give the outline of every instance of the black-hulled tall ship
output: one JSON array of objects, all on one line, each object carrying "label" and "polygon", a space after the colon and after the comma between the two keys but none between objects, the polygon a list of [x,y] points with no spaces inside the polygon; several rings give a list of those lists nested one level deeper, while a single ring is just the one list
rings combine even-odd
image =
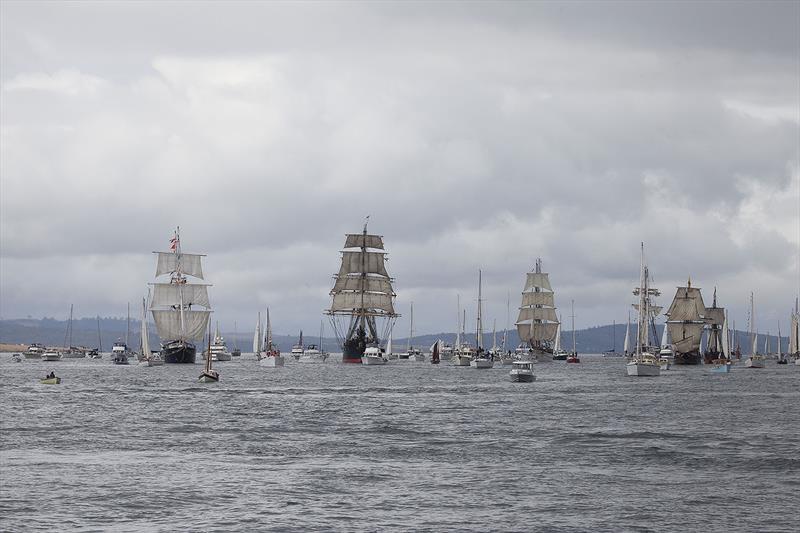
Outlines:
[{"label": "black-hulled tall ship", "polygon": [[704,316],[708,330],[707,345],[703,356],[705,364],[712,364],[716,361],[727,357],[724,348],[727,337],[727,332],[725,328],[726,321],[724,308],[717,306],[716,288],[714,288],[712,307],[706,308]]},{"label": "black-hulled tall ship", "polygon": [[672,304],[665,314],[668,318],[667,322],[674,349],[674,364],[679,365],[697,365],[701,363],[700,347],[703,333],[706,323],[706,308],[699,288],[691,286],[691,280],[687,281],[687,286],[678,287]]},{"label": "black-hulled tall ship", "polygon": [[367,347],[381,347],[381,340],[387,337],[395,319],[399,316],[395,311],[393,305],[395,294],[392,287],[392,279],[386,271],[384,245],[382,236],[368,234],[366,222],[361,234],[347,234],[339,272],[334,277],[334,286],[330,292],[332,299],[331,307],[324,312],[329,316],[343,354],[342,359],[343,363],[361,364],[361,358]]},{"label": "black-hulled tall ship", "polygon": [[183,253],[181,249],[179,227],[170,241],[170,252],[155,252],[158,258],[157,263],[156,278],[167,275],[170,281],[153,283],[153,294],[150,307],[158,333],[162,341],[161,355],[165,362],[172,364],[178,363],[191,364],[195,362],[196,348],[194,341],[203,339],[211,311],[206,284],[188,284],[188,277],[203,279],[201,259],[204,255]]},{"label": "black-hulled tall ship", "polygon": [[555,311],[554,293],[549,280],[549,274],[542,271],[542,259],[537,259],[535,265],[534,272],[527,272],[526,283],[522,293],[522,299],[516,323],[518,334],[522,343],[516,353],[522,358],[535,358],[538,362],[552,361],[554,344],[558,331],[559,321]]}]

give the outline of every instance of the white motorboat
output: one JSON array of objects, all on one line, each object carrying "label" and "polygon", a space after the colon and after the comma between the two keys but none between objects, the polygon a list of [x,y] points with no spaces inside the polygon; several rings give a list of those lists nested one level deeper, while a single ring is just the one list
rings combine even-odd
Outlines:
[{"label": "white motorboat", "polygon": [[220,337],[218,321],[215,328],[215,333],[213,341],[211,345],[211,353],[212,361],[230,361],[232,358],[232,354],[228,351],[227,346],[222,335]]},{"label": "white motorboat", "polygon": [[672,359],[668,356],[660,355],[658,360],[660,369],[664,371],[670,370],[672,363]]},{"label": "white motorboat", "polygon": [[491,358],[481,354],[481,356],[477,357],[470,362],[470,367],[480,369],[486,369],[493,368],[494,361]]},{"label": "white motorboat", "polygon": [[408,352],[408,360],[414,362],[425,362],[425,357],[421,350],[417,348],[411,348]]},{"label": "white motorboat", "polygon": [[301,360],[304,354],[303,333],[301,329],[299,338],[299,342],[293,346],[290,352],[291,356],[296,360]]},{"label": "white motorboat", "polygon": [[450,359],[451,366],[459,366],[468,367],[473,359],[475,354],[475,350],[471,346],[463,344],[457,348]]},{"label": "white motorboat", "polygon": [[46,350],[45,346],[39,343],[34,343],[29,346],[27,350],[23,352],[23,356],[27,359],[35,359],[40,360],[42,359],[42,355]]},{"label": "white motorboat", "polygon": [[372,346],[366,348],[362,357],[361,356],[361,361],[363,365],[382,365],[386,364],[387,360],[383,355],[378,347]]},{"label": "white motorboat", "polygon": [[327,352],[321,350],[314,344],[312,344],[307,347],[299,357],[298,362],[303,363],[325,363],[328,356]]},{"label": "white motorboat", "polygon": [[131,353],[128,349],[127,344],[119,340],[113,344],[111,355],[112,355],[112,363],[119,365],[128,365],[129,363],[128,359]]},{"label": "white motorboat", "polygon": [[46,361],[50,362],[57,361],[61,361],[62,357],[61,353],[55,350],[47,350],[42,353],[40,357],[42,361]]},{"label": "white motorboat", "polygon": [[514,361],[512,364],[512,369],[509,374],[512,382],[533,382],[536,378],[533,372],[533,363],[529,361]]}]

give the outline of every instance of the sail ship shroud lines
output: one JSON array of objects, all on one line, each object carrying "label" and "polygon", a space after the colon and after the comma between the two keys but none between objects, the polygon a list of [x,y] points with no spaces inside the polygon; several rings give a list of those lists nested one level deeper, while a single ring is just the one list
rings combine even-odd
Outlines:
[{"label": "sail ship shroud lines", "polygon": [[167,274],[170,281],[151,283],[153,289],[150,305],[150,309],[159,335],[162,340],[162,356],[166,363],[194,363],[196,355],[196,341],[202,340],[208,327],[211,310],[208,294],[209,284],[188,283],[189,277],[203,280],[202,260],[203,254],[186,254],[181,251],[179,227],[170,241],[170,252],[154,252],[157,256],[156,279]]},{"label": "sail ship shroud lines", "polygon": [[542,260],[537,258],[533,272],[528,272],[517,319],[515,323],[520,340],[528,345],[533,354],[552,354],[559,323],[554,300],[554,292],[551,286],[548,273],[542,271]]},{"label": "sail ship shroud lines", "polygon": [[[667,324],[672,341],[674,352],[674,361],[676,365],[697,365],[701,363],[700,347],[704,328],[708,322],[706,318],[706,308],[703,301],[700,288],[692,287],[690,278],[685,286],[678,287],[674,298],[669,308],[664,314],[668,317]],[[722,326],[722,320],[719,320],[719,325]],[[724,313],[719,317],[724,319]]]},{"label": "sail ship shroud lines", "polygon": [[[339,271],[334,277],[334,285],[330,292],[332,299],[330,308],[323,311],[329,316],[338,342],[342,350],[342,362],[360,364],[362,355],[368,346],[380,347],[382,338],[386,338],[396,319],[400,315],[395,312],[394,305],[395,294],[392,285],[393,279],[389,275],[385,267],[386,255],[382,236],[367,233],[367,223],[360,234],[347,234]],[[379,330],[378,321],[384,321],[383,327]]]}]

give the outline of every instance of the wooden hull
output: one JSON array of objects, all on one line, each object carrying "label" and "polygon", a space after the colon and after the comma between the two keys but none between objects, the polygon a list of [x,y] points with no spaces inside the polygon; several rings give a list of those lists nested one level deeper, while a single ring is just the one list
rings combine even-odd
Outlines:
[{"label": "wooden hull", "polygon": [[209,373],[204,371],[199,377],[199,381],[203,383],[210,383],[219,381],[219,374],[213,371]]}]

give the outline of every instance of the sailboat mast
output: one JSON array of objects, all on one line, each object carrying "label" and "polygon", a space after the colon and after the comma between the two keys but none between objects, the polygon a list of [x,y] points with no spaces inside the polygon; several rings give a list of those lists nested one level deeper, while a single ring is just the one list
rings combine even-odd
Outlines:
[{"label": "sailboat mast", "polygon": [[573,350],[573,354],[577,354],[576,347],[575,323],[574,304],[574,300],[571,300],[572,316],[572,338]]},{"label": "sailboat mast", "polygon": [[506,326],[503,333],[502,342],[502,350],[505,351],[506,347],[508,329],[510,328],[510,291],[507,291],[507,321]]},{"label": "sailboat mast", "polygon": [[127,308],[127,323],[126,336],[125,340],[126,348],[129,344],[130,322],[130,304],[128,301]]},{"label": "sailboat mast", "polygon": [[458,349],[461,344],[461,318],[460,297],[460,293],[457,297],[457,327],[456,340],[456,344],[455,348]]},{"label": "sailboat mast", "polygon": [[479,268],[478,300],[477,321],[476,343],[476,347],[479,353],[481,350],[483,341],[482,316],[482,304],[481,271]]},{"label": "sailboat mast", "polygon": [[100,322],[99,315],[97,315],[97,321],[98,341],[98,353],[102,353],[102,342],[101,337]]},{"label": "sailboat mast", "polygon": [[410,328],[409,337],[407,341],[407,348],[406,353],[408,354],[410,353],[411,345],[412,345],[411,340],[413,336],[413,302],[411,302],[410,313]]}]

